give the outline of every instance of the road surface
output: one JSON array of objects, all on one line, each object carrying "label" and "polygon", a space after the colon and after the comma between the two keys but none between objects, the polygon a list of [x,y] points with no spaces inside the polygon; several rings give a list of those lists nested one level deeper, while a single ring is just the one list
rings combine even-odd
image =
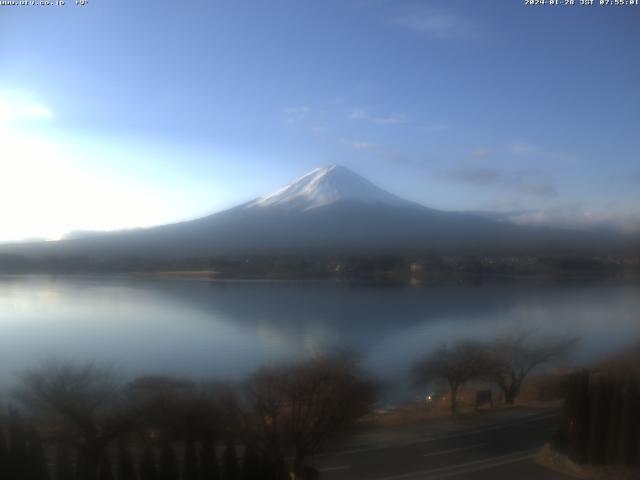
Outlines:
[{"label": "road surface", "polygon": [[570,478],[539,466],[533,460],[533,456],[549,439],[555,430],[558,419],[558,411],[553,409],[515,409],[507,411],[492,412],[460,420],[439,420],[414,427],[382,428],[359,435],[350,445],[334,452],[313,457],[309,463],[320,470],[320,480],[370,479],[377,480],[466,479],[566,480]]}]

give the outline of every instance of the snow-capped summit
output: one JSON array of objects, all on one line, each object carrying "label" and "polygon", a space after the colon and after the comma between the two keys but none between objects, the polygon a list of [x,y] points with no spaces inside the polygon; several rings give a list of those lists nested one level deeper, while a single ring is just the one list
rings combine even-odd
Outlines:
[{"label": "snow-capped summit", "polygon": [[304,211],[342,201],[346,202],[373,205],[407,206],[411,203],[379,188],[369,181],[348,169],[338,165],[330,165],[316,168],[293,182],[273,192],[248,203],[243,208],[255,208],[276,206]]}]

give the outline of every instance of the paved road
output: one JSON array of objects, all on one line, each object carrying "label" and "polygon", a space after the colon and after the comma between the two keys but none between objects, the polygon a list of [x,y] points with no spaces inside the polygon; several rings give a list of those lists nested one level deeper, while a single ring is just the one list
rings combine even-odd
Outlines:
[{"label": "paved road", "polygon": [[553,410],[518,410],[509,412],[495,413],[459,421],[437,422],[416,427],[393,429],[382,429],[361,435],[350,446],[338,451],[314,457],[310,463],[319,469],[321,480],[365,479],[378,480],[409,480],[454,478],[480,480],[493,479],[540,480],[564,480],[568,477],[550,471],[534,463],[533,456],[542,445],[547,442],[557,423],[557,412]]}]

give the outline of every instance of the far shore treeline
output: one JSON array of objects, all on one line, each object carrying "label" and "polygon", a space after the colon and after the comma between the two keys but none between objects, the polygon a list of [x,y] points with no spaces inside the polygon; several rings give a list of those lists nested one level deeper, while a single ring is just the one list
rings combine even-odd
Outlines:
[{"label": "far shore treeline", "polygon": [[415,282],[445,279],[453,277],[512,276],[541,276],[547,278],[615,278],[634,279],[640,278],[640,255],[586,255],[562,254],[543,256],[521,255],[482,255],[478,254],[444,255],[433,253],[409,255],[392,254],[295,254],[256,254],[203,257],[147,258],[141,257],[103,258],[96,257],[47,255],[34,257],[0,252],[0,274],[47,273],[136,273],[175,276],[195,276],[215,278],[331,279],[408,281]]}]

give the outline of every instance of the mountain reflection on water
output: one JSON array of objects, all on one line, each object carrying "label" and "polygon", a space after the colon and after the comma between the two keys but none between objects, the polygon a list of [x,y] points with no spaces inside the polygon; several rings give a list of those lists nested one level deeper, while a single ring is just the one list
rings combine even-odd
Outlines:
[{"label": "mountain reflection on water", "polygon": [[196,377],[241,378],[258,366],[344,347],[360,352],[365,367],[390,385],[395,397],[407,394],[408,368],[417,357],[458,338],[487,338],[518,328],[531,328],[543,335],[577,334],[581,340],[572,362],[590,361],[629,345],[640,337],[640,285],[611,282],[550,282],[522,281],[487,282],[477,285],[386,286],[354,285],[329,282],[226,282],[174,279],[143,279],[124,276],[0,276],[0,378],[5,382],[12,380],[15,372],[51,357],[80,361],[89,360],[115,365],[126,376],[150,373],[164,373]]}]

